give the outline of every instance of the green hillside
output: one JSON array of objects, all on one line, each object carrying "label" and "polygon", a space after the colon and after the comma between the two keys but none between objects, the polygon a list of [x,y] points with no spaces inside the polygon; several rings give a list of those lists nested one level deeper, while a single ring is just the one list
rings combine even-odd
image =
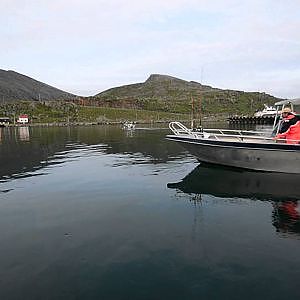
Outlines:
[{"label": "green hillside", "polygon": [[0,103],[0,117],[3,116],[9,117],[12,124],[14,119],[16,120],[19,115],[25,113],[29,115],[30,123],[73,123],[71,122],[78,123],[84,122],[91,123],[98,123],[123,122],[129,120],[139,122],[161,122],[173,120],[186,120],[190,119],[190,114],[185,114],[164,112],[141,110],[122,108],[98,107],[83,106],[77,105],[71,102],[63,101],[50,101],[42,103],[35,101],[20,101],[13,103]]},{"label": "green hillside", "polygon": [[215,88],[191,81],[187,81],[173,77],[164,75],[154,74],[149,77],[144,83],[140,83],[122,86],[110,89],[89,98],[89,101],[93,101],[95,105],[110,107],[119,107],[137,109],[143,109],[157,111],[163,111],[177,113],[187,113],[191,112],[192,103],[194,103],[195,109],[201,106],[202,112],[206,115],[225,113],[226,114],[252,114],[257,110],[263,108],[263,104],[273,104],[280,99],[264,93],[254,92],[249,92],[230,90],[224,90]]},{"label": "green hillside", "polygon": [[205,85],[192,81],[187,81],[170,76],[155,74],[151,75],[145,82],[112,88],[91,97],[80,97],[69,94],[16,72],[0,70],[0,97],[2,94],[2,101],[0,101],[0,116],[8,116],[13,120],[19,114],[25,113],[30,115],[32,123],[67,122],[121,122],[125,120],[144,121],[148,122],[157,121],[167,121],[176,119],[185,120],[190,119],[193,106],[196,117],[201,109],[202,116],[211,119],[224,119],[230,115],[252,115],[255,111],[263,108],[263,104],[273,105],[276,101],[283,100],[264,93],[224,90]]}]

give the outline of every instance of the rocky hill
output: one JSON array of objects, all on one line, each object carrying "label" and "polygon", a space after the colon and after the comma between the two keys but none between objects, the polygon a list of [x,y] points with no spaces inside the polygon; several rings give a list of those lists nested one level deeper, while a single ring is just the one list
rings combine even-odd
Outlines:
[{"label": "rocky hill", "polygon": [[198,82],[190,81],[190,82],[170,76],[157,74],[153,74],[143,83],[132,84],[130,85],[125,85],[120,87],[112,88],[96,95],[96,96],[101,98],[106,97],[122,97],[122,98],[130,96],[131,97],[158,97],[166,99],[170,99],[174,96],[185,99],[187,93],[193,92],[196,93],[201,90],[204,91],[217,91],[220,89],[216,89],[209,86],[202,85]]},{"label": "rocky hill", "polygon": [[29,77],[21,74],[14,71],[6,71],[0,69],[0,101],[9,102],[19,100],[39,100],[39,98],[44,101],[45,100],[65,100],[74,98],[76,96],[58,89]]},{"label": "rocky hill", "polygon": [[203,114],[228,114],[253,114],[255,111],[263,108],[263,104],[271,105],[278,101],[283,100],[264,93],[254,92],[248,92],[232,90],[224,90],[201,84],[194,81],[187,81],[167,75],[153,74],[144,82],[109,89],[91,97],[78,97],[13,71],[0,70],[0,103],[8,103],[17,101],[28,100],[35,102],[40,99],[43,101],[52,100],[71,100],[74,104],[116,108],[124,108],[155,111],[160,111],[176,113],[191,113],[193,105],[196,113],[200,106]]},{"label": "rocky hill", "polygon": [[193,104],[196,107],[201,106],[202,112],[211,114],[216,113],[247,114],[251,114],[256,110],[263,108],[263,104],[271,105],[280,99],[264,93],[254,92],[248,92],[232,90],[224,90],[205,85],[192,81],[187,81],[166,75],[152,74],[145,82],[136,84],[126,85],[110,89],[100,93],[89,99],[101,106],[118,107],[164,111],[172,112],[189,113]]}]

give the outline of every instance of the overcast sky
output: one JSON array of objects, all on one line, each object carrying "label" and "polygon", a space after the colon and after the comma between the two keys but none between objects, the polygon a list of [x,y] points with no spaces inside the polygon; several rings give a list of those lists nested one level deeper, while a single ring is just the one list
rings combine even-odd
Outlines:
[{"label": "overcast sky", "polygon": [[252,91],[266,92],[279,97],[288,98],[300,97],[300,0],[294,0],[134,0],[0,0],[0,69],[13,70],[72,93],[83,95],[91,95],[115,86],[145,81],[151,73],[165,74],[188,80],[193,80],[216,87]]}]

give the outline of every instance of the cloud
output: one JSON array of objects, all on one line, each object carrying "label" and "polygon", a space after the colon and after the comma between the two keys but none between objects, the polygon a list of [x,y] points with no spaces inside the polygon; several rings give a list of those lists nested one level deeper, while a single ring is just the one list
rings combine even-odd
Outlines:
[{"label": "cloud", "polygon": [[[143,81],[151,73],[165,73],[186,79],[200,81],[202,77],[207,84],[228,88],[263,90],[265,84],[266,91],[284,97],[293,96],[300,93],[294,82],[300,77],[300,36],[298,14],[300,7],[299,1],[288,1],[255,0],[251,1],[219,0],[192,0],[138,1],[114,0],[110,1],[82,0],[23,1],[17,0],[1,0],[0,5],[0,39],[5,42],[0,49],[2,64],[1,68],[14,69],[51,84],[71,90],[95,93],[115,85]],[[281,79],[284,85],[278,84]]]}]

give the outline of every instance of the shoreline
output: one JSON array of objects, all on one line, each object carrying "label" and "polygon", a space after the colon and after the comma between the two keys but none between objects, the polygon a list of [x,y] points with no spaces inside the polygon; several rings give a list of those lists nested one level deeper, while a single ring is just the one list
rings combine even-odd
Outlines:
[{"label": "shoreline", "polygon": [[[53,127],[58,126],[56,127],[81,126],[86,126],[117,125],[121,125],[125,123],[127,121],[105,121],[101,122],[60,122],[38,123],[16,124],[8,124],[4,126],[1,126],[0,128],[9,127]],[[164,121],[130,121],[128,122],[133,122],[136,124],[167,124],[173,121],[175,120],[167,120],[166,120]],[[215,119],[211,119],[209,120],[203,120],[204,123],[219,122],[226,122],[226,120]],[[189,123],[192,121],[190,120],[176,120],[182,123]]]},{"label": "shoreline", "polygon": [[[78,126],[86,126],[117,125],[121,125],[125,123],[127,121],[107,121],[103,122],[61,122],[41,123],[37,123],[17,124],[10,124],[0,127],[0,128],[9,127],[53,127],[57,126],[57,127]],[[146,121],[132,121],[136,124],[166,124],[172,122],[172,120],[170,121],[156,121],[152,122]],[[190,122],[190,120],[180,120],[181,123]]]}]

